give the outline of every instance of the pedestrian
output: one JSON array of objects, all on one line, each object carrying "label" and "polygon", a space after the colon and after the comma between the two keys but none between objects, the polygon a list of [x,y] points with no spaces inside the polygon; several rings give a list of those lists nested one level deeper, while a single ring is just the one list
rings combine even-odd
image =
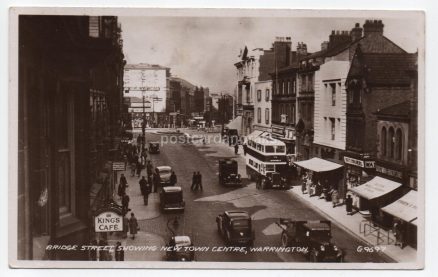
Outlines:
[{"label": "pedestrian", "polygon": [[129,203],[130,199],[128,195],[125,193],[124,195],[123,193],[122,200],[122,210],[123,214],[126,214],[128,211],[129,207]]},{"label": "pedestrian", "polygon": [[306,177],[306,189],[309,195],[309,197],[312,196],[311,189],[312,183],[311,179],[307,174]]},{"label": "pedestrian", "polygon": [[244,156],[246,156],[247,150],[247,145],[245,142],[243,145]]},{"label": "pedestrian", "polygon": [[197,191],[199,188],[202,192],[203,190],[202,179],[202,175],[198,170],[197,175],[197,183],[196,187]]},{"label": "pedestrian", "polygon": [[150,186],[143,175],[142,178],[139,182],[141,192],[143,196],[144,201],[144,205],[148,205],[148,199],[150,191]]},{"label": "pedestrian", "polygon": [[191,189],[192,191],[196,190],[197,186],[197,176],[196,172],[193,172],[192,181]]},{"label": "pedestrian", "polygon": [[153,190],[155,194],[158,190],[160,186],[161,182],[161,178],[159,172],[159,171],[156,167],[155,172],[153,176]]},{"label": "pedestrian", "polygon": [[127,217],[126,218],[126,214],[124,214],[123,217],[123,227],[122,238],[126,239],[128,235],[127,234],[129,230],[129,221]]},{"label": "pedestrian", "polygon": [[148,177],[149,179],[149,176],[153,175],[153,166],[150,160],[147,161],[146,169]]},{"label": "pedestrian", "polygon": [[111,260],[110,257],[108,249],[107,251],[108,242],[107,244],[106,240],[102,239],[103,240],[99,240],[99,252],[98,250],[99,261],[107,261]]},{"label": "pedestrian", "polygon": [[170,184],[171,186],[175,186],[177,183],[177,177],[174,171],[172,171],[170,178]]},{"label": "pedestrian", "polygon": [[307,182],[306,178],[303,177],[302,182],[301,188],[302,192],[302,194],[306,194],[307,193],[306,188],[306,180]]},{"label": "pedestrian", "polygon": [[126,187],[120,183],[119,182],[118,191],[118,195],[120,198],[121,200],[123,196],[126,192]]},{"label": "pedestrian", "polygon": [[395,238],[395,246],[400,246],[403,250],[404,246],[404,234],[403,229],[402,222],[397,219],[394,223],[393,226],[393,231]]},{"label": "pedestrian", "polygon": [[353,199],[352,199],[350,194],[348,194],[346,200],[345,199],[346,209],[347,215],[352,215],[352,209]]},{"label": "pedestrian", "polygon": [[236,143],[234,146],[235,155],[239,154],[238,153],[239,145]]},{"label": "pedestrian", "polygon": [[127,180],[123,173],[122,173],[119,180],[119,184],[121,184],[126,187],[128,186]]},{"label": "pedestrian", "polygon": [[333,208],[337,206],[339,203],[339,194],[337,190],[335,188],[332,192],[331,196]]},{"label": "pedestrian", "polygon": [[135,154],[134,154],[131,159],[130,163],[131,165],[130,164],[131,172],[131,177],[134,177],[135,175],[136,170],[137,166],[137,162],[136,164],[137,158]]},{"label": "pedestrian", "polygon": [[136,173],[139,179],[139,177],[140,177],[143,166],[142,163],[142,158],[140,155],[137,160],[136,169]]},{"label": "pedestrian", "polygon": [[[89,260],[93,261],[97,261],[97,251],[95,247],[92,248],[91,247],[88,253],[89,253]],[[95,239],[91,241],[90,245],[93,246],[97,246],[97,242]]]},{"label": "pedestrian", "polygon": [[131,216],[129,220],[129,225],[130,233],[132,237],[132,239],[135,239],[135,235],[137,234],[138,230],[139,229],[137,220],[134,214],[135,213],[131,213]]},{"label": "pedestrian", "polygon": [[121,244],[121,242],[117,242],[116,244],[115,251],[115,261],[124,261],[124,250]]}]

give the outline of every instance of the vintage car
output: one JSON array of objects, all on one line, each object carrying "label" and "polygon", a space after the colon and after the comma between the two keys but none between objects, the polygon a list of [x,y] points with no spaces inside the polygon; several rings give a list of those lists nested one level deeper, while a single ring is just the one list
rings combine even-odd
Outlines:
[{"label": "vintage car", "polygon": [[166,246],[166,260],[169,261],[194,261],[194,253],[193,244],[189,236],[173,236],[170,240],[168,244]]},{"label": "vintage car", "polygon": [[308,255],[309,260],[313,262],[343,262],[344,260],[345,253],[334,244],[331,241],[331,222],[327,220],[307,221],[295,221],[291,219],[280,218],[277,224],[282,230],[281,241],[283,247],[294,246],[299,246],[306,247],[307,249],[306,255]]},{"label": "vintage car", "polygon": [[279,172],[267,172],[265,178],[259,178],[256,183],[256,188],[259,189],[276,189],[289,190],[291,187],[290,182],[287,177],[287,176]]},{"label": "vintage car", "polygon": [[158,142],[150,142],[149,144],[149,148],[148,150],[150,154],[156,154],[160,153],[160,143]]},{"label": "vintage car", "polygon": [[172,172],[172,168],[169,166],[159,166],[155,168],[157,168],[161,181],[160,186],[162,187],[169,186],[171,185],[170,181],[170,177]]},{"label": "vintage car", "polygon": [[162,211],[184,211],[185,207],[185,203],[183,199],[183,195],[182,188],[178,186],[171,186],[167,187],[163,187],[160,192],[159,197],[160,195],[160,207]]},{"label": "vintage car", "polygon": [[238,166],[237,161],[230,159],[222,159],[220,160],[219,161],[219,184],[226,186],[240,186],[242,185],[242,181],[240,175],[239,173],[238,175]]},{"label": "vintage car", "polygon": [[226,241],[229,244],[235,245],[236,244],[243,244],[251,246],[253,245],[255,238],[255,234],[252,225],[252,221],[250,215],[245,211],[226,211],[216,217],[216,221],[219,233]]}]

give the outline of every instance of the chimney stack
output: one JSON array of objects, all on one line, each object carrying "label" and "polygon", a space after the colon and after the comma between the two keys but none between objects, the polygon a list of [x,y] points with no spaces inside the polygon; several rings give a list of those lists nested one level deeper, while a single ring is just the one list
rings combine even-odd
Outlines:
[{"label": "chimney stack", "polygon": [[336,32],[334,29],[329,37],[329,41],[328,48],[333,48],[339,45],[349,42],[351,42],[351,38],[348,31],[341,31],[337,30]]},{"label": "chimney stack", "polygon": [[296,51],[299,56],[306,56],[307,54],[307,45],[303,42],[299,42],[297,45],[297,51]]},{"label": "chimney stack", "polygon": [[352,29],[350,33],[351,37],[351,38],[353,42],[359,40],[361,37],[362,39],[362,31],[363,29],[361,28],[359,23],[356,23],[354,28]]},{"label": "chimney stack", "polygon": [[366,20],[365,24],[363,25],[364,35],[365,36],[367,36],[371,34],[383,35],[384,23],[383,25],[382,20]]}]

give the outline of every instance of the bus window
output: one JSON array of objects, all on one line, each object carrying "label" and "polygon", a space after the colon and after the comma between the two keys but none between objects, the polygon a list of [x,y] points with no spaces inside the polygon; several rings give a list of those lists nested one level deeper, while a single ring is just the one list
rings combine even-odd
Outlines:
[{"label": "bus window", "polygon": [[285,153],[285,147],[283,146],[277,146],[276,149],[276,153]]},{"label": "bus window", "polygon": [[274,153],[275,151],[274,150],[274,146],[265,146],[265,152],[268,153]]},{"label": "bus window", "polygon": [[269,164],[267,164],[266,167],[266,171],[275,171],[275,165]]},{"label": "bus window", "polygon": [[260,151],[261,149],[261,145],[260,144],[256,144],[256,149]]}]

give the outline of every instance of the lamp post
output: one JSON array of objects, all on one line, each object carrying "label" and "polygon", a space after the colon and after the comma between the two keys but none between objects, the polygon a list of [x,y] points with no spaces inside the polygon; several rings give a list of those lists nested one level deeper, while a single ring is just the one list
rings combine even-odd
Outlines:
[{"label": "lamp post", "polygon": [[143,114],[142,127],[142,152],[144,151],[145,147],[145,129],[146,121],[145,104],[145,100],[144,91],[142,91],[142,110]]}]

